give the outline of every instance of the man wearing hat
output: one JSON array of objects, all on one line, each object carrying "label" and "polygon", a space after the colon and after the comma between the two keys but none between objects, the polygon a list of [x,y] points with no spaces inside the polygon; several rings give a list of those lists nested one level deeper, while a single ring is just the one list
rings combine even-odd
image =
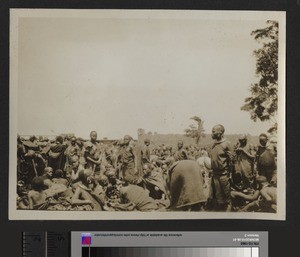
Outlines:
[{"label": "man wearing hat", "polygon": [[231,194],[230,177],[231,161],[233,157],[233,147],[230,141],[227,140],[224,136],[225,129],[223,125],[219,124],[212,128],[212,137],[215,141],[210,152],[211,161],[211,165],[213,172],[213,183],[214,195],[219,208],[227,211],[231,211],[232,206],[231,201],[231,197],[230,192]]}]

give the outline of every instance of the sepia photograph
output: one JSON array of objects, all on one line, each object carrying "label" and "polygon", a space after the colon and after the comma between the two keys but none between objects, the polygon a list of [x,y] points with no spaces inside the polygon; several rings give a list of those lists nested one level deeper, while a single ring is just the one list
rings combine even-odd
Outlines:
[{"label": "sepia photograph", "polygon": [[247,219],[286,220],[285,139],[285,85],[286,19],[285,12],[272,11],[130,10],[10,9],[10,104],[9,173],[9,220],[70,220],[179,219]]}]

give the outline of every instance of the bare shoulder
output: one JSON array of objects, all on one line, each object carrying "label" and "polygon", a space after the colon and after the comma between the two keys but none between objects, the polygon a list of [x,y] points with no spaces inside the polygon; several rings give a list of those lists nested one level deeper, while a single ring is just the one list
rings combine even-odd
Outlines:
[{"label": "bare shoulder", "polygon": [[28,197],[33,197],[37,195],[38,193],[38,192],[34,190],[30,190],[28,193]]}]

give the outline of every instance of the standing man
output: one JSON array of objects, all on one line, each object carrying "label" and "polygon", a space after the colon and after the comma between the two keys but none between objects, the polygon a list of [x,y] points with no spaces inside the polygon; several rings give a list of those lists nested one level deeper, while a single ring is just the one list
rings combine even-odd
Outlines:
[{"label": "standing man", "polygon": [[133,140],[131,136],[127,135],[125,135],[123,140],[120,151],[119,160],[121,163],[121,170],[123,178],[124,181],[130,184],[137,184],[141,182],[141,175],[137,168],[137,159],[135,155],[135,150],[132,142]]},{"label": "standing man", "polygon": [[55,170],[59,169],[64,170],[65,164],[65,157],[64,153],[66,149],[66,146],[67,145],[63,144],[63,137],[61,136],[57,136],[54,145],[53,143],[50,147],[48,162],[48,166],[52,167],[53,170]]},{"label": "standing man", "polygon": [[174,157],[175,161],[186,160],[188,159],[188,155],[187,151],[183,148],[183,141],[181,140],[179,140],[177,144],[178,149],[177,150],[174,155]]},{"label": "standing man", "polygon": [[265,145],[265,150],[263,147],[260,147],[257,152],[257,165],[258,173],[260,176],[264,176],[268,179],[269,184],[273,178],[273,176],[275,176],[277,172],[277,156],[276,158],[277,152],[277,141],[275,137],[271,138],[265,143],[260,136],[260,142],[261,146]]},{"label": "standing man", "polygon": [[215,197],[216,201],[220,208],[227,211],[231,211],[232,204],[231,203],[231,198],[230,173],[230,169],[231,161],[233,157],[233,146],[230,141],[224,138],[225,129],[223,125],[219,124],[212,128],[212,137],[215,141],[210,152],[211,162],[211,167],[213,171],[213,185]]},{"label": "standing man", "polygon": [[66,157],[66,170],[69,171],[71,170],[72,164],[74,161],[73,162],[73,157],[76,156],[79,158],[80,154],[80,149],[76,142],[76,137],[72,136],[70,140],[70,144],[67,148],[64,153]]},{"label": "standing man", "polygon": [[145,139],[144,142],[144,146],[141,151],[142,165],[147,164],[151,163],[150,162],[150,151],[149,144],[150,146],[150,141],[149,139]]},{"label": "standing man", "polygon": [[263,176],[265,175],[263,169],[263,168],[260,162],[259,161],[260,157],[266,150],[267,149],[268,137],[266,134],[263,133],[259,135],[259,145],[257,146],[257,150],[255,158],[256,163],[256,167],[258,174],[258,175]]},{"label": "standing man", "polygon": [[236,150],[235,149],[236,155],[236,163],[235,168],[236,166],[236,172],[240,173],[243,183],[244,188],[253,188],[254,186],[254,181],[255,177],[254,172],[254,164],[255,156],[251,154],[249,147],[247,143],[247,137],[246,135],[242,135],[241,137],[240,135],[238,146]]},{"label": "standing man", "polygon": [[102,166],[101,168],[101,157],[102,157],[99,143],[97,141],[97,133],[96,131],[92,131],[91,133],[90,131],[90,140],[85,143],[85,150],[84,154],[85,160],[85,169],[87,169],[91,170],[94,175],[99,176],[104,174],[102,174],[104,171]]}]

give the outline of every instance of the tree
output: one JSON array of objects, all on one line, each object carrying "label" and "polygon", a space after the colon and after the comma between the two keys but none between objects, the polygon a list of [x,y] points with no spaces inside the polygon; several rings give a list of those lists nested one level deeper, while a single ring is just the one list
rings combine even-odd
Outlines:
[{"label": "tree", "polygon": [[257,29],[250,34],[260,43],[262,43],[262,47],[259,49],[254,51],[254,55],[256,58],[256,73],[259,78],[258,82],[251,85],[250,88],[251,96],[245,99],[245,103],[240,109],[249,112],[253,121],[261,120],[262,121],[272,120],[276,125],[276,118],[278,107],[278,29],[279,31],[278,22],[274,21],[267,21],[268,26],[262,29]]},{"label": "tree", "polygon": [[185,132],[186,136],[193,138],[195,138],[196,142],[197,146],[198,145],[202,137],[205,137],[204,131],[205,133],[205,131],[203,126],[204,122],[202,119],[197,116],[193,116],[195,117],[189,118],[197,122],[197,125],[193,124],[189,125],[189,128],[185,129]]}]

